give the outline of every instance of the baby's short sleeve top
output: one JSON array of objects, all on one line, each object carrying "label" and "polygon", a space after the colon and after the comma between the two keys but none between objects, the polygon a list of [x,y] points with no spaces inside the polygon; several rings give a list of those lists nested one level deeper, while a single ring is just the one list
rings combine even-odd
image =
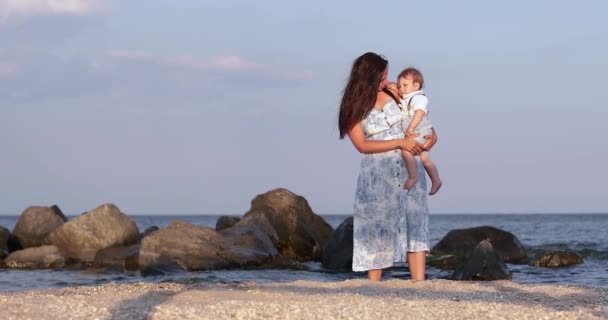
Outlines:
[{"label": "baby's short sleeve top", "polygon": [[403,97],[403,104],[406,109],[408,105],[408,101],[411,108],[411,110],[408,110],[409,116],[413,116],[416,110],[420,110],[424,111],[425,115],[428,114],[428,104],[429,100],[424,94],[422,90],[418,90],[420,91],[413,92]]},{"label": "baby's short sleeve top", "polygon": [[425,114],[428,113],[428,107],[427,109],[428,103],[428,99],[426,96],[422,95],[417,95],[413,97],[411,102],[410,103],[414,112],[418,110],[421,110],[425,112]]}]

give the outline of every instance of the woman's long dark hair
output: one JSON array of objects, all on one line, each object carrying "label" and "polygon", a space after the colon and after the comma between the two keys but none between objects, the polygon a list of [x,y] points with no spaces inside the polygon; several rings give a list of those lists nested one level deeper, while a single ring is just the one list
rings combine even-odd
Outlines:
[{"label": "woman's long dark hair", "polygon": [[353,127],[367,116],[374,106],[377,98],[378,90],[384,72],[388,65],[388,61],[384,58],[376,53],[368,52],[359,57],[354,61],[348,81],[344,89],[339,112],[339,125],[340,139],[343,139]]}]

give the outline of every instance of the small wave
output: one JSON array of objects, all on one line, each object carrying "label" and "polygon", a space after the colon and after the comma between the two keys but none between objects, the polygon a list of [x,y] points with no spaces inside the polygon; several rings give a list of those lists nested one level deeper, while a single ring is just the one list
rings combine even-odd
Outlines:
[{"label": "small wave", "polygon": [[184,276],[182,277],[171,277],[163,279],[159,282],[164,283],[174,283],[187,284],[185,285],[192,284],[213,284],[218,283],[222,284],[239,283],[234,281],[226,281],[217,277],[213,276],[204,277],[198,276]]},{"label": "small wave", "polygon": [[603,251],[591,249],[584,249],[576,251],[584,258],[589,258],[601,260],[608,260],[608,251]]}]

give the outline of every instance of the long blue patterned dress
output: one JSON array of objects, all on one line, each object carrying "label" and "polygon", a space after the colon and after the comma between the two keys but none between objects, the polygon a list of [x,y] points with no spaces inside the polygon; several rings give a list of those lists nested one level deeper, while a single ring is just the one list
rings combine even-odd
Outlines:
[{"label": "long blue patterned dress", "polygon": [[[424,169],[418,158],[419,181],[409,191],[402,188],[407,175],[403,159],[399,150],[363,155],[357,186],[354,209],[353,254],[353,271],[363,271],[386,268],[392,266],[397,262],[405,262],[405,252],[415,252],[428,251],[428,207],[426,191],[426,178]],[[382,111],[373,109],[361,123],[367,140],[385,140],[400,139],[404,137],[402,122],[404,114],[396,103],[392,99],[384,107]]]}]

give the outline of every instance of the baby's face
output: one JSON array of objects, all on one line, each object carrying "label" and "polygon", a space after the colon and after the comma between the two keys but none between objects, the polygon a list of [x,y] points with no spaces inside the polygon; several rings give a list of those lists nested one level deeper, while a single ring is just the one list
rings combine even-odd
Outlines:
[{"label": "baby's face", "polygon": [[414,82],[413,78],[410,76],[405,76],[407,77],[402,77],[398,79],[399,91],[401,95],[406,95],[415,91],[419,90],[420,86],[419,82]]}]

